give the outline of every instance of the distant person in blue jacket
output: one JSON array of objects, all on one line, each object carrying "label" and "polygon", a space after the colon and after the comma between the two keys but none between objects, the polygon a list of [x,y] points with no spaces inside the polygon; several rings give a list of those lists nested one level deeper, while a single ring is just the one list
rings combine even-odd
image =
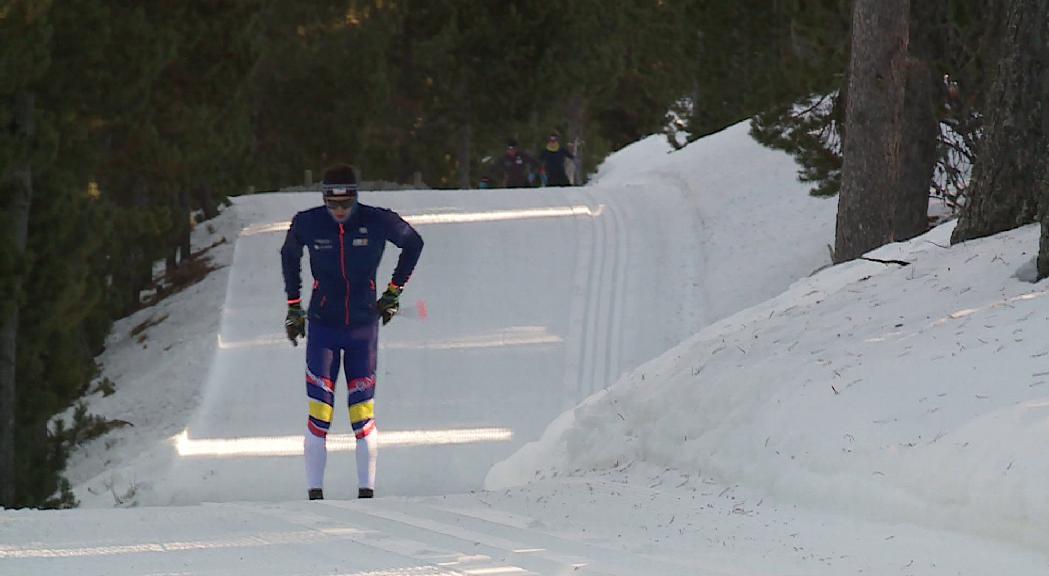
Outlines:
[{"label": "distant person in blue jacket", "polygon": [[566,158],[574,160],[575,156],[567,150],[561,147],[559,137],[556,133],[548,136],[545,148],[542,152],[539,159],[542,165],[541,174],[544,186],[570,186],[571,182],[566,172],[565,163]]},{"label": "distant person in blue jacket", "polygon": [[[323,498],[323,479],[326,462],[326,437],[333,417],[335,388],[341,366],[344,370],[349,393],[349,418],[356,437],[356,458],[360,498],[373,498],[375,485],[377,444],[374,414],[379,318],[385,326],[399,310],[399,297],[419,258],[423,245],[420,235],[395,212],[382,208],[359,204],[356,178],[352,167],[338,164],[325,172],[322,185],[324,205],[297,213],[293,219],[281,251],[283,273],[288,306],[285,326],[288,338],[294,346],[300,336],[306,338],[306,386],[309,408],[304,448],[308,496],[311,500]],[[387,241],[402,249],[391,279],[380,298],[376,299],[376,273]],[[308,248],[313,282],[308,314],[301,307],[301,260],[303,247]]]}]

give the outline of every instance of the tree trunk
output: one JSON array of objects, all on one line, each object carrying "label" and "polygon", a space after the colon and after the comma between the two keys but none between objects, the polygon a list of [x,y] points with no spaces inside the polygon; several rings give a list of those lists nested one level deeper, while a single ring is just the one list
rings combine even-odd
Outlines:
[{"label": "tree trunk", "polygon": [[[17,338],[19,322],[18,306],[17,301],[6,318],[0,318],[0,506],[13,505],[17,496],[15,489],[16,482],[15,433],[16,401]],[[25,253],[28,235],[28,224],[33,193],[32,172],[28,151],[25,156],[11,171],[11,187],[15,193],[11,203],[11,219],[15,253],[21,256]],[[21,93],[16,96],[14,110],[14,126],[16,133],[27,140],[33,136],[34,99],[32,95]],[[16,276],[13,293],[7,297],[17,296],[21,288],[21,280]]]},{"label": "tree trunk", "polygon": [[928,208],[930,191],[937,154],[939,123],[936,112],[941,80],[932,64],[938,54],[935,34],[945,16],[943,3],[918,0],[912,3],[910,15],[908,57],[902,141],[903,147],[901,180],[896,190],[892,222],[893,240],[900,241],[910,239],[928,231]]},{"label": "tree trunk", "polygon": [[471,188],[471,168],[473,132],[471,124],[468,122],[460,128],[460,133],[459,144],[457,153],[458,159],[458,184],[461,189],[467,189]]},{"label": "tree trunk", "polygon": [[568,133],[564,144],[570,147],[575,158],[573,162],[574,166],[574,177],[572,181],[572,185],[581,185],[585,183],[586,177],[582,155],[586,123],[586,115],[587,105],[583,95],[577,94],[570,98],[568,105]]},{"label": "tree trunk", "polygon": [[1011,0],[1009,4],[1004,26],[998,35],[1001,47],[994,80],[986,101],[987,118],[973,173],[971,185],[952,238],[953,243],[995,234],[1034,221],[1038,209],[1047,159],[1045,115],[1047,105],[1046,78],[1049,7],[1049,0]]},{"label": "tree trunk", "polygon": [[842,262],[856,258],[868,251],[893,240],[894,197],[903,175],[903,134],[909,31],[909,0],[856,0],[853,16],[853,35],[849,79],[842,184],[838,207],[834,262]]},{"label": "tree trunk", "polygon": [[219,215],[218,205],[214,197],[212,189],[206,182],[196,188],[195,193],[197,203],[202,211],[205,220],[211,220]]},{"label": "tree trunk", "polygon": [[461,121],[459,133],[459,142],[457,151],[458,169],[458,184],[461,189],[471,189],[472,142],[474,136],[472,122],[472,105],[467,77],[465,75],[460,79],[459,88],[461,107]]},{"label": "tree trunk", "polygon": [[[1040,146],[1042,159],[1040,170],[1041,190],[1039,194],[1040,202],[1041,234],[1037,266],[1039,279],[1049,276],[1049,104],[1044,96],[1049,94],[1049,69],[1043,64],[1049,60],[1049,0],[1038,0],[1026,9],[1034,11],[1017,16],[1032,21],[1035,48],[1029,56],[1043,63],[1039,78],[1032,79],[1039,94],[1043,95],[1040,105],[1032,115],[1033,127],[1038,132],[1034,137],[1036,151]],[[1015,11],[1025,2],[1016,2]]]}]

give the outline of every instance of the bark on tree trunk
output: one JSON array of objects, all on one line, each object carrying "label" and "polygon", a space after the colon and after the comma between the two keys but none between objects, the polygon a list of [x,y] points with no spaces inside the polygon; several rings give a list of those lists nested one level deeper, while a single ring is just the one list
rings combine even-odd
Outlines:
[{"label": "bark on tree trunk", "polygon": [[[1041,234],[1039,252],[1037,260],[1038,275],[1039,279],[1049,276],[1049,104],[1044,96],[1032,119],[1036,128],[1040,127],[1040,133],[1036,137],[1036,142],[1040,141],[1042,162],[1040,169],[1041,190],[1039,194],[1040,200]],[[1038,0],[1033,7],[1034,12],[1032,18],[1036,25],[1035,33],[1038,50],[1032,55],[1043,63],[1040,78],[1035,80],[1036,87],[1043,96],[1049,94],[1049,69],[1044,65],[1049,59],[1049,0]],[[1040,22],[1040,29],[1036,26]],[[1036,148],[1040,145],[1036,143]]]},{"label": "bark on tree trunk", "polygon": [[986,102],[987,118],[967,198],[952,236],[953,243],[995,234],[1034,221],[1038,211],[1047,159],[1045,116],[1047,105],[1046,81],[1049,34],[1046,29],[1049,18],[1049,0],[1012,0],[1009,4],[1003,29],[999,34],[1001,48],[994,79]]},{"label": "bark on tree trunk", "polygon": [[203,213],[205,220],[211,220],[219,215],[218,206],[214,198],[213,192],[210,186],[206,182],[197,187],[195,193],[196,199],[199,206]]},{"label": "bark on tree trunk", "polygon": [[458,184],[460,188],[465,189],[471,188],[471,159],[473,130],[471,125],[467,124],[460,128],[460,135],[459,144],[457,152],[458,162]]},{"label": "bark on tree trunk", "polygon": [[586,179],[582,154],[585,134],[587,104],[582,95],[576,94],[570,98],[568,106],[568,134],[564,144],[571,147],[571,152],[575,155],[574,164],[574,174],[573,185],[581,185],[585,183]]},{"label": "bark on tree trunk", "polygon": [[917,1],[911,4],[908,58],[902,140],[903,146],[901,181],[897,187],[892,220],[894,240],[901,241],[915,237],[928,231],[928,208],[930,188],[937,155],[938,121],[936,113],[937,99],[941,92],[937,89],[941,81],[931,63],[937,56],[935,33],[944,16],[942,2]]},{"label": "bark on tree trunk", "polygon": [[471,189],[471,173],[472,151],[473,129],[470,121],[472,106],[466,77],[464,76],[461,81],[460,89],[462,108],[462,116],[463,122],[460,128],[457,154],[458,166],[458,184],[461,189]]},{"label": "bark on tree trunk", "polygon": [[839,199],[834,256],[835,263],[851,260],[870,250],[893,240],[894,195],[903,175],[903,150],[902,141],[907,73],[907,63],[909,32],[909,0],[857,0],[854,8],[852,51],[850,66],[842,183]]},{"label": "bark on tree trunk", "polygon": [[[14,505],[16,497],[15,423],[16,411],[17,337],[19,322],[18,303],[6,318],[0,319],[0,506]],[[29,218],[33,193],[31,164],[27,153],[22,162],[11,170],[12,185],[15,195],[11,202],[11,218],[16,254],[24,255],[27,244]],[[34,99],[31,94],[22,93],[15,96],[14,119],[16,133],[27,140],[33,136]],[[21,281],[16,277],[15,294],[20,291]]]}]

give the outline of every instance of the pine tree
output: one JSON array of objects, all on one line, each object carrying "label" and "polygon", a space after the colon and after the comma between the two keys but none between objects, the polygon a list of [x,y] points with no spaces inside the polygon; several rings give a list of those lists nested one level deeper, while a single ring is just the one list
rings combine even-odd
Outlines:
[{"label": "pine tree", "polygon": [[904,165],[902,136],[905,115],[909,26],[909,0],[856,0],[849,80],[842,190],[839,196],[834,255],[835,262],[847,261],[892,240],[894,195],[902,180]]},{"label": "pine tree", "polygon": [[19,448],[17,418],[17,407],[22,399],[18,392],[17,382],[24,377],[17,358],[25,352],[25,346],[19,346],[18,337],[27,320],[20,312],[25,284],[30,212],[34,190],[33,179],[38,168],[35,164],[37,107],[32,82],[46,73],[49,65],[46,48],[51,31],[49,20],[50,2],[10,1],[0,4],[0,44],[5,47],[0,53],[0,192],[0,214],[5,234],[0,237],[0,283],[10,295],[0,307],[0,506],[13,506],[19,502],[18,482]]},{"label": "pine tree", "polygon": [[1049,4],[1044,0],[1010,0],[1007,4],[1006,18],[1000,31],[999,57],[986,103],[987,114],[984,137],[981,142],[970,189],[951,242],[959,242],[998,233],[1035,220],[1043,196],[1049,133],[1046,129],[1047,83],[1046,63],[1049,59],[1049,23]]}]

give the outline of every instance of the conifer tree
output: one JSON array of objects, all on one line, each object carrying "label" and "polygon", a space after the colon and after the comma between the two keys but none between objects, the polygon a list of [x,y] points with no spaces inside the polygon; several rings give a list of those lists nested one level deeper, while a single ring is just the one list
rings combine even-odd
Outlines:
[{"label": "conifer tree", "polygon": [[[994,234],[1035,220],[1043,194],[1047,169],[1046,153],[1049,149],[1049,132],[1047,128],[1046,95],[1048,86],[1046,64],[1049,59],[1049,3],[1045,0],[1009,0],[1004,6],[1006,16],[996,37],[1000,39],[997,62],[994,66],[993,81],[987,96],[985,135],[981,141],[970,190],[952,237],[952,243]],[[1045,258],[1040,256],[1039,265],[1044,266]],[[1039,272],[1049,271],[1048,266]]]}]

